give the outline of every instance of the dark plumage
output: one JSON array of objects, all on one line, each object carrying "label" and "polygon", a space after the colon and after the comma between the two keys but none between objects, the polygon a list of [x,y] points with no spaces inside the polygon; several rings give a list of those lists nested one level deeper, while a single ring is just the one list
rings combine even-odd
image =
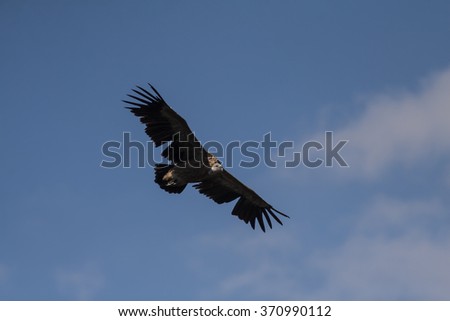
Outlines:
[{"label": "dark plumage", "polygon": [[137,86],[138,90],[132,89],[134,93],[127,95],[134,100],[124,100],[133,114],[140,118],[141,122],[146,126],[145,131],[157,147],[168,142],[168,146],[162,151],[162,156],[168,160],[170,164],[156,164],[155,169],[155,181],[161,188],[170,193],[181,193],[189,183],[195,183],[193,187],[219,204],[227,203],[239,198],[231,214],[237,216],[246,223],[250,223],[254,230],[256,219],[264,232],[265,230],[264,218],[270,228],[272,228],[271,218],[283,225],[276,213],[285,217],[290,217],[275,209],[252,190],[238,180],[222,167],[221,163],[216,157],[205,150],[193,133],[185,120],[174,111],[164,100],[155,88],[149,84],[154,94],[141,87]]}]

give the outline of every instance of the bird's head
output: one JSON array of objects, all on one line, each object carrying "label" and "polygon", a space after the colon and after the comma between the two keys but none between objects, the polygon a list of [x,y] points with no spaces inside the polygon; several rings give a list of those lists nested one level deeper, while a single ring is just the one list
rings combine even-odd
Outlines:
[{"label": "bird's head", "polygon": [[211,173],[215,173],[222,172],[223,170],[223,165],[218,162],[214,164],[211,167],[210,171]]}]

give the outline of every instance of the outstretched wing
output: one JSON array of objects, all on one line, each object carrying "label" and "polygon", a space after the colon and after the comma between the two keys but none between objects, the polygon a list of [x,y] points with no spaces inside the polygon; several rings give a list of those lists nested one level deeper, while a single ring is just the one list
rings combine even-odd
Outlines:
[{"label": "outstretched wing", "polygon": [[237,216],[246,223],[250,223],[250,224],[254,230],[256,219],[264,233],[265,231],[264,217],[269,227],[272,228],[271,217],[280,224],[283,225],[276,213],[289,218],[287,215],[275,209],[251,189],[245,185],[224,169],[221,173],[214,174],[209,178],[201,182],[194,185],[194,187],[201,193],[218,203],[227,203],[239,198],[232,212],[233,215]]},{"label": "outstretched wing", "polygon": [[207,164],[207,159],[206,152],[189,127],[186,121],[169,106],[158,92],[152,85],[148,84],[154,93],[152,93],[139,86],[135,86],[139,89],[131,89],[136,94],[128,94],[134,101],[125,100],[123,101],[133,107],[127,106],[126,108],[130,109],[133,114],[140,118],[141,122],[146,125],[145,131],[153,141],[157,148],[166,142],[171,144],[162,152],[162,156],[177,164],[192,160],[203,161]]}]

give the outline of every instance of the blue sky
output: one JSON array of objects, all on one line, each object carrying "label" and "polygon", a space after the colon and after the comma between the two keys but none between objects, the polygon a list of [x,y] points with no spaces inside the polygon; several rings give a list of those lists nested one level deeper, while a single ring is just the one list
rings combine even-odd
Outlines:
[{"label": "blue sky", "polygon": [[[449,1],[381,1],[96,1],[2,1],[0,5],[0,84],[2,100],[1,116],[0,299],[27,300],[207,300],[450,299],[450,219],[448,194],[450,189],[450,43],[448,39],[450,7]],[[234,166],[229,170],[279,209],[292,217],[266,233],[254,231],[230,214],[234,204],[217,205],[190,188],[178,196],[169,195],[154,184],[152,168],[130,168],[101,169],[103,142],[121,139],[123,132],[130,132],[133,140],[147,141],[143,126],[123,106],[122,100],[134,85],[151,82],[178,113],[184,116],[201,141],[261,140],[268,131],[276,141],[292,140],[298,149],[309,140],[323,141],[325,131],[333,131],[336,139],[350,140],[341,153],[350,167],[289,168],[259,166],[250,170]]]}]

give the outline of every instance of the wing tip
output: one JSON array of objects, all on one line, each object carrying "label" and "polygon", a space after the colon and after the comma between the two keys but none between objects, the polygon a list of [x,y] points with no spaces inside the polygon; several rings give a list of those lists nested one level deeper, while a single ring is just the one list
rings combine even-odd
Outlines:
[{"label": "wing tip", "polygon": [[271,217],[277,222],[281,225],[283,225],[283,223],[276,213],[288,218],[289,216],[275,209],[269,205],[265,207],[260,207],[255,205],[251,203],[246,198],[241,198],[235,206],[231,214],[237,216],[247,224],[249,223],[254,231],[256,226],[256,221],[258,221],[258,224],[263,232],[266,232],[266,223],[271,230],[273,227]]},{"label": "wing tip", "polygon": [[164,102],[164,100],[160,93],[158,92],[154,86],[149,83],[147,83],[156,94],[160,100]]},{"label": "wing tip", "polygon": [[270,205],[270,210],[272,210],[285,217],[290,219],[290,216],[287,215],[278,210],[271,206]]}]

